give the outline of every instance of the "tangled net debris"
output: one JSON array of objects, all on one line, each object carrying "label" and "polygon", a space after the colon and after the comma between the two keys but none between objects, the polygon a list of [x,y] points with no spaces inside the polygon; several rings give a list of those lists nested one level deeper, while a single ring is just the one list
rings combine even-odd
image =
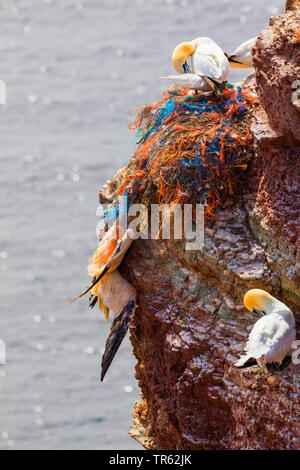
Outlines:
[{"label": "tangled net debris", "polygon": [[230,195],[234,193],[252,157],[252,136],[249,130],[250,108],[254,101],[254,97],[249,89],[235,88],[229,84],[220,98],[212,94],[205,96],[198,96],[185,89],[177,90],[171,89],[163,93],[163,97],[155,104],[146,106],[138,111],[137,118],[129,127],[136,130],[138,147],[130,163],[122,173],[122,179],[115,193],[117,196],[127,194],[131,203],[144,201],[145,194],[151,193],[151,202],[174,204],[206,202],[205,209],[206,215],[213,216],[216,208]]}]

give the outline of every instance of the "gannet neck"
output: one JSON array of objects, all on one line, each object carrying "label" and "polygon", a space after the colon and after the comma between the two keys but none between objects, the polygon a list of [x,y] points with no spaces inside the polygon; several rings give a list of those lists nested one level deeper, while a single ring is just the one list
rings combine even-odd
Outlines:
[{"label": "gannet neck", "polygon": [[230,68],[234,69],[253,68],[253,63],[252,50],[257,39],[256,37],[250,39],[239,46],[227,57],[230,63]]},{"label": "gannet neck", "polygon": [[267,314],[275,313],[280,316],[288,323],[290,327],[295,327],[295,319],[293,314],[289,308],[282,302],[274,298],[273,299],[272,304],[270,310]]}]

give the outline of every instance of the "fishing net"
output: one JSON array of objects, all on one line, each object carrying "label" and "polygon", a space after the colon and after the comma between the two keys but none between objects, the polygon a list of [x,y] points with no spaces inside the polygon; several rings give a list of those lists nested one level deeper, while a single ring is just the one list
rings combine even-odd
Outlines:
[{"label": "fishing net", "polygon": [[[120,172],[117,178],[107,185],[109,192],[114,195],[111,202],[114,211],[118,210],[117,196],[127,194],[130,203],[138,202],[177,204],[205,202],[205,215],[212,218],[217,207],[238,189],[252,157],[252,136],[249,129],[251,115],[250,111],[255,98],[249,88],[235,87],[228,85],[220,98],[214,94],[198,95],[190,90],[172,88],[165,92],[158,102],[138,110],[136,120],[128,126],[136,131],[137,141],[137,149],[127,167]],[[107,220],[110,218],[109,209],[106,214]],[[100,191],[100,202],[104,195]]]}]

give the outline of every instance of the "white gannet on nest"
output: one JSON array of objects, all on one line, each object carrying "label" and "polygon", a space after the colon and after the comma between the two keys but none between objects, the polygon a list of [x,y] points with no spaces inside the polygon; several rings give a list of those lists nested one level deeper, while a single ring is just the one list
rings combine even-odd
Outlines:
[{"label": "white gannet on nest", "polygon": [[243,43],[234,50],[230,55],[226,55],[228,59],[231,69],[253,68],[253,63],[252,50],[255,43],[258,37],[255,37],[250,39]]},{"label": "white gannet on nest", "polygon": [[295,322],[294,315],[288,307],[265,291],[260,289],[251,289],[246,294],[244,298],[244,304],[248,310],[257,314],[261,317],[255,324],[249,336],[245,349],[246,355],[243,356],[234,364],[238,367],[243,366],[249,359],[254,358],[262,369],[267,373],[266,363],[275,362],[281,364],[286,355],[290,352],[292,344],[296,337]]},{"label": "white gannet on nest", "polygon": [[183,88],[191,88],[205,92],[213,90],[219,94],[221,94],[227,82],[230,71],[229,63],[222,49],[211,39],[207,37],[200,37],[188,42],[179,43],[175,48],[172,55],[172,63],[174,68],[180,75],[173,75],[160,78],[170,80],[177,85]]},{"label": "white gannet on nest", "polygon": [[[129,323],[136,308],[136,299],[137,295],[136,290],[129,282],[125,280],[117,269],[123,259],[133,240],[133,232],[129,229],[121,236],[122,229],[113,225],[105,234],[99,243],[98,246],[91,259],[88,268],[89,275],[93,276],[93,281],[91,285],[74,300],[74,301],[91,291],[90,302],[91,309],[98,302],[99,308],[103,311],[106,321],[108,321],[109,315],[109,311],[112,311],[114,318],[106,344],[101,365],[101,381],[103,381],[105,375],[128,330]],[[116,230],[119,234],[119,240],[116,239]]]}]

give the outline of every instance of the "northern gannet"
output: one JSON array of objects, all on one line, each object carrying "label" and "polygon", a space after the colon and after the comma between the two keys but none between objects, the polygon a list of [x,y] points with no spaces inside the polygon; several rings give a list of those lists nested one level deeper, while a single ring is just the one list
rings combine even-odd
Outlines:
[{"label": "northern gannet", "polygon": [[258,37],[254,37],[243,43],[239,46],[229,55],[226,54],[231,67],[229,68],[234,69],[253,68],[253,61],[252,50],[255,43]]},{"label": "northern gannet", "polygon": [[267,373],[266,363],[275,362],[281,364],[286,355],[290,352],[292,344],[296,337],[295,322],[294,315],[288,307],[265,291],[260,289],[251,289],[245,294],[244,301],[244,305],[248,310],[257,314],[261,317],[255,324],[250,334],[245,348],[246,354],[239,359],[240,360],[234,364],[238,367],[243,366],[250,358],[254,358],[262,369]]},{"label": "northern gannet", "polygon": [[209,91],[212,89],[217,92],[222,93],[229,75],[230,69],[229,63],[222,49],[211,39],[207,37],[200,37],[188,42],[181,43],[175,47],[172,56],[172,63],[174,68],[180,75],[174,75],[161,78],[173,81],[177,85],[184,88],[192,88],[203,91]]},{"label": "northern gannet", "polygon": [[[129,282],[125,280],[117,269],[122,261],[126,253],[133,241],[133,232],[129,229],[122,235],[122,229],[114,224],[105,234],[99,243],[97,248],[92,257],[88,266],[88,274],[94,277],[92,284],[74,300],[74,301],[91,291],[90,300],[90,307],[93,308],[97,302],[105,317],[106,321],[108,321],[110,310],[113,314],[114,318],[106,344],[101,365],[101,381],[103,381],[105,375],[128,329],[129,323],[136,308],[136,299],[137,295],[136,290]],[[118,232],[119,240],[116,239],[116,232]]]}]

